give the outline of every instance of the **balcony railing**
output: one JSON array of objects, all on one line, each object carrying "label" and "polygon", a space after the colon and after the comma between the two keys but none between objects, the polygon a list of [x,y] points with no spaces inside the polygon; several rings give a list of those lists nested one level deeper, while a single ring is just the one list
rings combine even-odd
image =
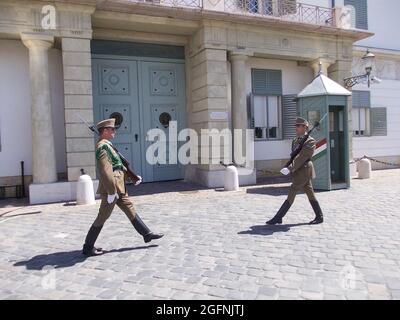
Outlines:
[{"label": "balcony railing", "polygon": [[242,14],[246,14],[279,18],[283,20],[307,23],[321,25],[333,25],[333,8],[327,8],[306,4],[291,0],[225,0],[225,12],[228,12]]},{"label": "balcony railing", "polygon": [[125,0],[128,2],[140,3],[151,4],[170,7],[183,8],[193,8],[202,9],[203,5],[203,0]]},{"label": "balcony railing", "polygon": [[306,4],[292,0],[224,0],[225,5],[223,10],[226,12],[249,15],[272,17],[278,18],[284,20],[311,24],[333,26],[333,10],[335,9]]},{"label": "balcony railing", "polygon": [[283,20],[317,25],[334,26],[334,9],[301,3],[295,0],[125,0],[128,2],[142,3],[177,8],[189,8],[212,11],[249,16],[268,17],[272,17]]}]

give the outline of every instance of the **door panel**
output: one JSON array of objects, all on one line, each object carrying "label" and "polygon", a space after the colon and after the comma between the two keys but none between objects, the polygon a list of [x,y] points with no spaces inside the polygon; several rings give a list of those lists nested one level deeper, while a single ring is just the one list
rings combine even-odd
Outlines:
[{"label": "door panel", "polygon": [[169,164],[156,164],[153,172],[154,176],[154,180],[171,180],[176,179],[176,173],[179,172],[179,164],[170,164],[171,161],[174,155],[171,153],[175,153],[175,158],[176,160],[177,145],[177,141],[170,141],[169,136],[169,129],[177,129],[170,126],[174,124],[170,121],[177,121],[176,105],[163,105],[157,104],[151,106],[152,118],[152,127],[163,131],[165,136],[165,142],[167,145],[166,154],[166,158]]},{"label": "door panel", "polygon": [[140,175],[142,171],[141,156],[141,146],[139,138],[140,130],[137,75],[138,71],[137,62],[135,61],[104,59],[92,59],[93,83],[94,113],[96,122],[111,117],[116,118],[117,134],[113,142],[119,150],[126,158],[129,162],[131,167],[136,173]]},{"label": "door panel", "polygon": [[[168,138],[169,121],[177,121],[177,132],[185,127],[185,76],[183,63],[141,61],[141,58],[131,58],[133,60],[119,59],[113,55],[108,58],[93,57],[92,62],[94,113],[95,122],[111,117],[116,118],[117,134],[113,142],[130,163],[134,171],[143,176],[143,182],[183,179],[183,167],[178,164],[163,164],[152,165],[146,162],[146,151],[152,142],[147,141],[147,133],[149,129],[156,128],[163,130]],[[167,144],[167,162],[172,151],[174,159],[177,155],[178,145],[172,145],[170,151],[168,147],[169,140]]]},{"label": "door panel", "polygon": [[[141,103],[142,107],[143,127],[143,136],[146,137],[148,130],[155,128],[165,131],[167,142],[166,155],[167,164],[157,164],[153,166],[142,160],[145,165],[144,175],[151,181],[159,181],[181,179],[183,178],[183,170],[182,165],[174,163],[170,163],[170,159],[174,160],[177,156],[177,152],[179,145],[175,144],[171,145],[169,140],[168,133],[171,126],[168,121],[177,121],[177,132],[185,127],[184,123],[185,103],[185,88],[184,65],[179,63],[149,62],[141,62],[141,86],[142,98]],[[152,142],[146,140],[142,147],[147,150]]]}]

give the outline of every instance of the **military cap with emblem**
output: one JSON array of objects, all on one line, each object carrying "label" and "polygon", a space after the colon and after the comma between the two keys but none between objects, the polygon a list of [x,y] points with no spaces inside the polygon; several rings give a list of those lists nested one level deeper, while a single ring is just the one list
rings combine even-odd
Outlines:
[{"label": "military cap with emblem", "polygon": [[297,117],[296,120],[296,125],[300,125],[309,126],[309,122],[305,119],[301,117]]},{"label": "military cap with emblem", "polygon": [[99,122],[98,122],[96,126],[98,130],[102,128],[115,128],[115,118],[109,118],[111,119],[106,119]]}]

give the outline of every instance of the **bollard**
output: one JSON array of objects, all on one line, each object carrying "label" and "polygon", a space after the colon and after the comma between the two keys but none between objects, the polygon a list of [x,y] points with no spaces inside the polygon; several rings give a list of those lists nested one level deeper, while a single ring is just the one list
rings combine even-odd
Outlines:
[{"label": "bollard", "polygon": [[85,174],[83,170],[83,169],[81,170],[82,174],[79,178],[77,184],[76,195],[76,199],[77,205],[82,205],[95,204],[95,197],[94,193],[93,182],[90,176]]},{"label": "bollard", "polygon": [[349,166],[350,168],[350,178],[354,178],[357,177],[357,163],[355,161],[351,161]]},{"label": "bollard", "polygon": [[224,182],[224,190],[227,191],[238,191],[239,189],[239,184],[238,171],[236,167],[234,166],[227,166],[225,171]]},{"label": "bollard", "polygon": [[368,158],[363,158],[363,159],[359,161],[358,168],[358,178],[361,179],[369,179],[371,175],[371,168],[372,168],[370,160],[366,159]]}]

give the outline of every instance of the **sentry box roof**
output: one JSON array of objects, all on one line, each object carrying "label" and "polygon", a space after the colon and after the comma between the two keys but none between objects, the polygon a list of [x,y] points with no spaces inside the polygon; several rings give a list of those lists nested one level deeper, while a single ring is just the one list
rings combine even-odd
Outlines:
[{"label": "sentry box roof", "polygon": [[320,74],[304,89],[298,94],[297,98],[328,95],[341,96],[350,96],[351,92],[342,86],[326,76],[322,74]]}]

